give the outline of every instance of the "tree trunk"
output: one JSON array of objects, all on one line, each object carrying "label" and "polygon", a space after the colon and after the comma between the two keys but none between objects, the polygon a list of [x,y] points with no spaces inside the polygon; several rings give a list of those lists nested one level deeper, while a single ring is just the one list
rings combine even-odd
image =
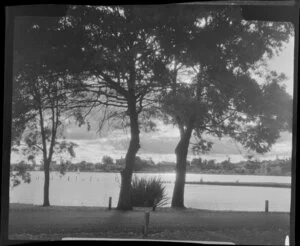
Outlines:
[{"label": "tree trunk", "polygon": [[45,177],[44,182],[44,197],[43,206],[45,207],[50,206],[49,197],[49,192],[50,176],[50,164],[47,159],[47,161],[45,161],[44,166],[44,173]]},{"label": "tree trunk", "polygon": [[176,177],[172,200],[171,207],[176,208],[184,208],[184,191],[185,183],[186,171],[187,159],[188,149],[192,131],[193,129],[193,120],[191,120],[190,124],[189,124],[184,132],[181,136],[180,140],[175,150],[176,158]]},{"label": "tree trunk", "polygon": [[125,159],[125,169],[121,173],[121,186],[117,208],[119,210],[132,210],[131,185],[132,175],[135,162],[136,154],[140,147],[139,131],[138,120],[138,115],[136,109],[135,101],[131,101],[133,102],[128,103],[128,110],[130,117],[130,122],[131,138],[130,143]]}]

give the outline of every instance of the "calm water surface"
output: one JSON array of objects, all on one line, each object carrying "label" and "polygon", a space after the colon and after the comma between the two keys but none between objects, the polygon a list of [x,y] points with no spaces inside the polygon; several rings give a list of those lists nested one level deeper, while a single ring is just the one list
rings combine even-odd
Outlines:
[{"label": "calm water surface", "polygon": [[[265,200],[269,200],[269,210],[289,212],[290,208],[291,190],[288,188],[251,187],[233,186],[196,185],[185,185],[185,205],[192,208],[218,210],[249,211],[264,211]],[[56,172],[52,172],[50,176],[50,201],[51,205],[76,206],[107,206],[109,197],[112,197],[113,206],[117,205],[120,187],[120,173],[90,173],[86,172],[80,173],[68,173],[63,176]],[[43,182],[44,177],[43,172],[31,172],[31,184],[22,184],[10,190],[10,203],[24,203],[41,205],[43,197]],[[281,176],[264,176],[242,175],[224,175],[202,174],[187,174],[186,180],[189,181],[209,181],[232,182],[266,182],[287,183],[291,183],[291,177]],[[163,181],[174,182],[175,178],[175,173],[138,173],[137,177],[152,177],[156,176],[161,177]],[[169,198],[171,199],[174,185],[171,183],[166,183],[166,190]]]}]

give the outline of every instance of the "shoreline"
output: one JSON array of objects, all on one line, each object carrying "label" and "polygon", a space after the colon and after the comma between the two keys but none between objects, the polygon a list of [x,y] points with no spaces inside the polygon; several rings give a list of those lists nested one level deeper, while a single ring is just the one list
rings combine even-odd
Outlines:
[{"label": "shoreline", "polygon": [[[256,174],[232,173],[219,173],[203,172],[199,172],[187,171],[186,174],[192,174],[207,175],[205,174],[212,175],[219,175],[246,176],[254,176],[281,177],[290,177],[291,179],[291,175],[276,175],[260,174]],[[136,171],[132,173],[135,174],[144,173],[155,174],[176,174],[176,171],[150,171],[144,170],[146,171]],[[82,173],[116,173],[120,174],[121,171],[81,171],[78,173],[79,172],[75,171],[69,171],[62,175],[65,175],[69,173],[77,173],[79,174]],[[31,170],[28,172],[45,172],[42,170]],[[59,173],[59,171],[50,171],[50,173]]]},{"label": "shoreline", "polygon": [[[290,212],[280,211],[270,211],[266,213],[265,211],[251,211],[243,210],[239,211],[231,210],[221,210],[201,209],[189,207],[185,207],[184,209],[177,209],[169,206],[167,207],[156,207],[156,211],[152,212],[152,207],[133,207],[133,209],[128,211],[131,212],[141,212],[150,211],[150,213],[154,213],[158,211],[161,212],[190,212],[213,213],[226,213],[239,214],[243,213],[264,214],[290,214]],[[109,211],[107,207],[101,206],[75,206],[65,205],[67,206],[61,205],[52,205],[48,207],[43,207],[41,203],[40,205],[29,203],[9,203],[9,208],[11,205],[12,209],[12,210],[27,209],[38,209],[63,210],[69,210],[67,209],[76,210],[80,210],[80,211],[85,209],[90,210],[105,211]],[[125,211],[120,211],[115,208],[117,207],[112,207],[111,211],[116,211],[123,212]]]},{"label": "shoreline", "polygon": [[185,182],[185,184],[205,185],[211,185],[230,186],[243,186],[260,187],[264,187],[281,188],[291,188],[291,184],[287,183],[272,183],[252,182]]}]

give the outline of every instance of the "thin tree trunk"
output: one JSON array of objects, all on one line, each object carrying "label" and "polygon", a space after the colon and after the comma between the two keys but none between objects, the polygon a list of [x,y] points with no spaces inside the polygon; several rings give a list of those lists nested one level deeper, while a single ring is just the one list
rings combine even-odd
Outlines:
[{"label": "thin tree trunk", "polygon": [[133,100],[128,102],[128,109],[130,116],[130,122],[131,138],[128,150],[125,159],[125,169],[121,173],[121,186],[117,208],[119,210],[132,210],[131,185],[132,175],[136,157],[136,153],[137,153],[140,147],[139,131],[138,120],[138,115],[136,112],[136,108],[135,101]]},{"label": "thin tree trunk", "polygon": [[50,170],[50,166],[48,161],[49,160],[45,161],[44,166],[44,177],[45,175],[44,184],[44,195],[43,206],[45,207],[50,206],[49,197],[49,190],[50,180],[50,176],[49,172]]},{"label": "thin tree trunk", "polygon": [[185,131],[182,133],[181,138],[175,150],[176,158],[176,177],[171,206],[174,208],[184,208],[184,191],[185,183],[186,171],[187,159],[188,149],[192,131],[193,131],[193,127],[194,121],[192,118],[190,122]]},{"label": "thin tree trunk", "polygon": [[50,165],[52,161],[52,158],[54,150],[55,141],[58,124],[58,119],[59,115],[58,108],[55,114],[54,104],[53,106],[52,104],[52,124],[51,139],[49,149],[49,155],[47,158],[47,151],[46,138],[44,124],[44,116],[43,116],[41,107],[39,108],[40,118],[41,136],[42,134],[43,150],[44,170],[44,193],[43,206],[45,207],[50,206],[49,196],[50,184]]},{"label": "thin tree trunk", "polygon": [[44,126],[44,117],[43,115],[41,105],[39,108],[40,124],[42,139],[42,143],[44,167],[44,193],[43,206],[48,207],[46,206],[50,206],[49,197],[49,185],[50,181],[49,176],[49,164],[47,156],[47,151],[46,136]]}]

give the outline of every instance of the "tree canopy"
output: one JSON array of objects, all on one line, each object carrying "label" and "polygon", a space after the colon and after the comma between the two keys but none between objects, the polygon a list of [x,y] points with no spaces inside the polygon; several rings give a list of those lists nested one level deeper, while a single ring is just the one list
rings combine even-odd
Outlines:
[{"label": "tree canopy", "polygon": [[[66,33],[59,32],[61,24],[59,17],[51,18],[27,18],[18,18],[15,23],[14,49],[13,96],[13,143],[20,144],[20,139],[22,136],[26,145],[25,152],[30,156],[35,155],[39,152],[42,152],[45,174],[44,197],[44,206],[49,206],[49,173],[53,155],[60,152],[65,151],[74,156],[74,144],[63,141],[57,141],[58,132],[63,124],[63,118],[68,116],[69,104],[68,96],[70,95],[68,84],[72,79],[68,70],[70,64],[64,65],[65,58],[62,57],[68,54],[70,43],[63,42]],[[74,56],[70,56],[67,60],[71,63]]]},{"label": "tree canopy", "polygon": [[239,142],[246,148],[261,153],[268,152],[279,136],[280,131],[291,130],[292,106],[292,98],[286,93],[285,89],[280,83],[286,79],[285,75],[274,72],[262,75],[264,83],[260,84],[253,75],[259,61],[265,58],[270,58],[282,49],[284,43],[288,41],[292,33],[292,25],[288,23],[281,23],[243,20],[238,7],[226,7],[224,8],[211,9],[203,15],[193,15],[194,11],[187,10],[184,14],[179,14],[185,21],[175,22],[174,15],[170,17],[170,25],[165,25],[159,35],[160,39],[167,41],[162,43],[162,53],[165,57],[166,66],[169,70],[168,83],[160,97],[162,111],[167,115],[164,119],[166,123],[173,123],[179,127],[180,135],[180,140],[175,150],[177,158],[177,176],[173,196],[172,206],[183,206],[183,198],[186,164],[186,159],[192,134],[198,141],[193,147],[194,151],[199,153],[209,151],[213,143],[204,139],[205,134],[210,134],[220,138],[224,136],[229,136]]}]

